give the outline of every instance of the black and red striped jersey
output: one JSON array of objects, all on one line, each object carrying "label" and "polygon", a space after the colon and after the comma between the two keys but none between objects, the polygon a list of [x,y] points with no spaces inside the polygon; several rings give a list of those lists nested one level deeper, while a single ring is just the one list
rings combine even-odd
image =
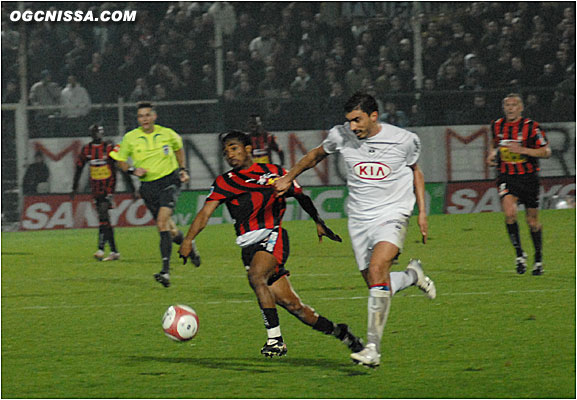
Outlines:
[{"label": "black and red striped jersey", "polygon": [[254,161],[258,163],[270,163],[272,160],[272,151],[279,151],[280,149],[275,136],[268,133],[267,131],[262,134],[251,134],[250,136],[252,148],[252,156]]},{"label": "black and red striped jersey", "polygon": [[536,158],[510,152],[505,145],[511,141],[515,141],[525,147],[535,149],[543,147],[548,144],[545,133],[540,127],[538,123],[528,118],[522,118],[515,122],[507,122],[504,117],[491,122],[492,137],[494,148],[499,150],[497,152],[498,171],[500,174],[513,175],[521,175],[535,173],[540,170],[538,158]]},{"label": "black and red striped jersey", "polygon": [[232,217],[235,221],[235,230],[238,237],[248,232],[266,228],[271,229],[280,225],[286,209],[285,197],[289,197],[302,193],[302,188],[295,182],[289,191],[284,196],[276,197],[274,189],[272,185],[276,179],[286,174],[286,170],[280,166],[272,164],[264,164],[256,163],[246,169],[229,171],[217,177],[213,184],[211,191],[206,201],[217,201],[225,203]]},{"label": "black and red striped jersey", "polygon": [[[89,165],[89,175],[91,190],[94,195],[102,195],[114,193],[116,182],[116,167],[115,160],[108,156],[115,146],[112,143],[104,141],[100,143],[91,142],[82,147],[81,151],[77,158],[76,163],[77,169],[81,170],[87,162]],[[74,182],[76,187],[77,182]]]}]

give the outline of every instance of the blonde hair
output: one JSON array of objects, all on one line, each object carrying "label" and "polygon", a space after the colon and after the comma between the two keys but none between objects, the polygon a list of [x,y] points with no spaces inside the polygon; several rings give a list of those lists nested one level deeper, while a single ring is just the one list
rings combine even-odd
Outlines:
[{"label": "blonde hair", "polygon": [[505,100],[509,98],[517,98],[520,100],[521,104],[524,104],[523,99],[521,94],[515,93],[509,93],[503,98],[502,103],[503,105],[505,101]]}]

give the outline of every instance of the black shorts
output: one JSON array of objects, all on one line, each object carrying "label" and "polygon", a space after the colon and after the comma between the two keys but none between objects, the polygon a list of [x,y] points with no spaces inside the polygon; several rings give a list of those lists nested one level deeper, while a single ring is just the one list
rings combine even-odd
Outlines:
[{"label": "black shorts", "polygon": [[499,195],[501,199],[508,195],[512,195],[517,197],[519,202],[525,205],[526,208],[539,208],[539,198],[540,188],[538,176],[536,174],[514,175],[510,175],[500,174],[497,179],[497,186]]},{"label": "black shorts", "polygon": [[157,218],[160,207],[166,207],[174,209],[177,200],[180,193],[180,186],[181,184],[178,169],[170,174],[154,181],[146,182],[142,182],[139,190],[141,196],[144,201],[146,206],[150,211],[155,219]]},{"label": "black shorts", "polygon": [[277,260],[277,264],[274,272],[269,279],[267,283],[269,286],[285,275],[290,275],[290,271],[286,270],[284,266],[288,258],[290,251],[288,232],[282,228],[275,228],[269,236],[258,243],[242,248],[241,257],[247,272],[250,267],[251,262],[255,254],[259,251],[265,251],[273,255]]},{"label": "black shorts", "polygon": [[110,209],[114,208],[113,198],[113,194],[99,194],[97,195],[93,195],[93,199],[97,209],[104,203],[108,203],[108,209]]}]

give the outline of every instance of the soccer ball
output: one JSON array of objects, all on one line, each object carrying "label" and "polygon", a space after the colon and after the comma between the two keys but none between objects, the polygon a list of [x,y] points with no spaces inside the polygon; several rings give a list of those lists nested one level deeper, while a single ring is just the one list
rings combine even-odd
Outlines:
[{"label": "soccer ball", "polygon": [[163,317],[162,322],[163,329],[166,335],[173,340],[181,342],[187,341],[195,337],[198,331],[199,321],[197,314],[193,309],[185,305],[173,305],[168,308]]}]

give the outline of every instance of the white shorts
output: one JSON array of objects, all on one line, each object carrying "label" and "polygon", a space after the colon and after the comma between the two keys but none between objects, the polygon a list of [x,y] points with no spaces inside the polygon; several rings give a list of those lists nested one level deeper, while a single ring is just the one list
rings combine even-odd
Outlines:
[{"label": "white shorts", "polygon": [[402,250],[407,231],[410,216],[398,213],[386,215],[371,221],[361,221],[349,219],[348,224],[348,228],[357,264],[360,272],[368,268],[374,246],[380,242],[389,242],[398,247],[400,252]]}]

